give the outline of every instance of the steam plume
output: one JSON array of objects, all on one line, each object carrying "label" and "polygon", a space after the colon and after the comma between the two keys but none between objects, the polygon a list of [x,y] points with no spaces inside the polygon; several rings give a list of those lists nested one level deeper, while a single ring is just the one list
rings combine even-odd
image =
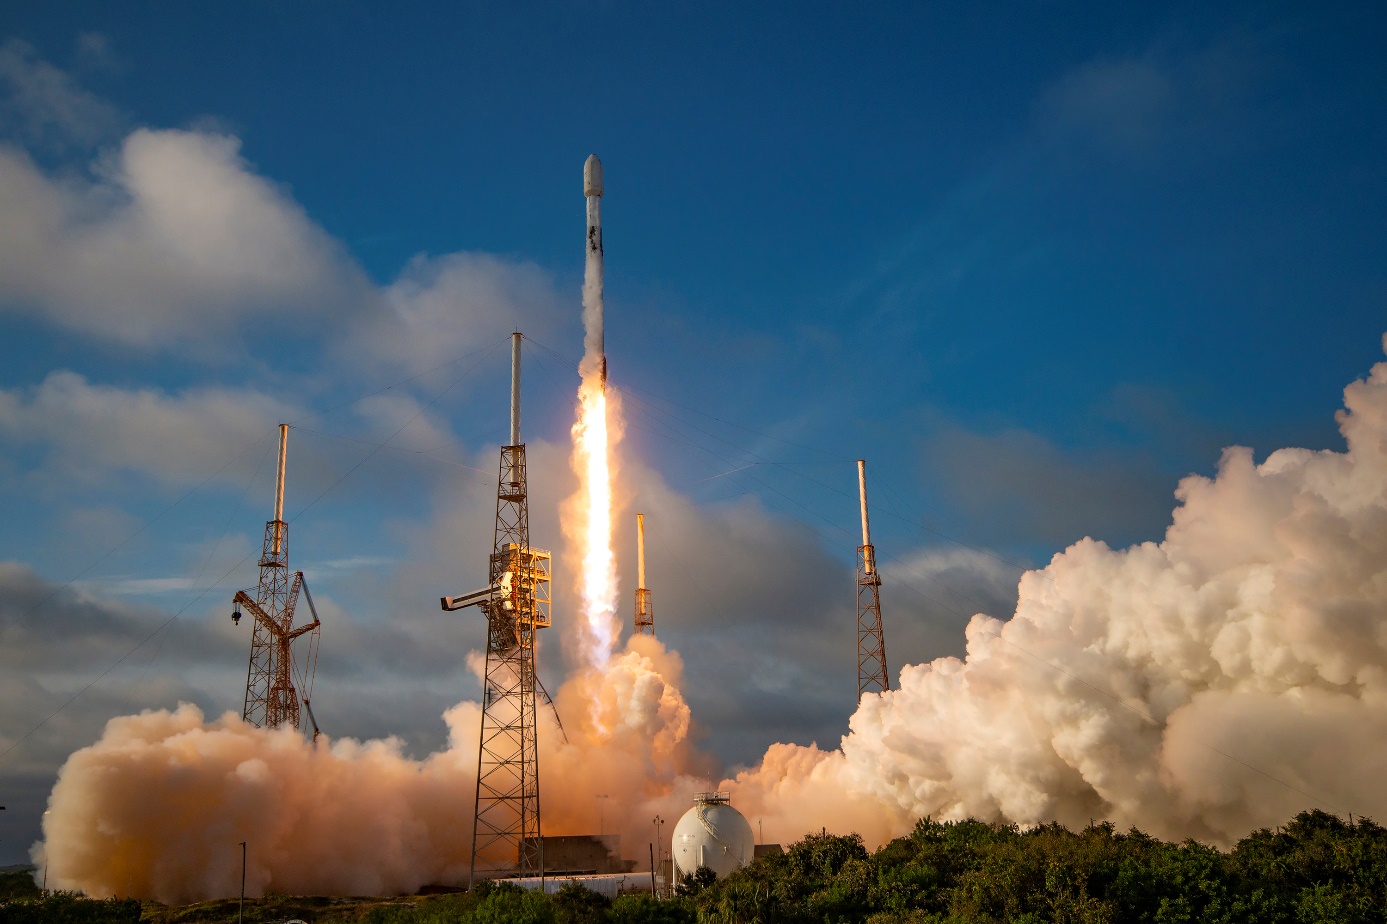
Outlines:
[{"label": "steam plume", "polygon": [[967,628],[967,659],[946,658],[902,669],[899,689],[864,698],[838,751],[776,744],[759,765],[729,781],[743,810],[765,815],[767,830],[788,838],[827,820],[880,842],[922,816],[1084,824],[1104,818],[1170,838],[1193,837],[1226,845],[1256,827],[1278,823],[1305,807],[1387,816],[1379,769],[1387,764],[1387,407],[1387,363],[1378,363],[1368,378],[1348,386],[1338,420],[1347,452],[1281,449],[1257,464],[1249,448],[1226,449],[1214,478],[1186,476],[1175,493],[1181,502],[1163,539],[1118,551],[1087,537],[1020,579],[1017,613],[1007,622],[976,614]]},{"label": "steam plume", "polygon": [[[170,903],[233,895],[240,889],[240,841],[248,842],[247,893],[281,891],[296,894],[410,894],[426,883],[464,884],[469,876],[479,705],[465,701],[444,714],[450,731],[448,748],[419,762],[403,755],[399,740],[309,742],[292,730],[255,729],[230,712],[210,723],[194,705],[112,719],[98,742],[69,756],[50,797],[43,842],[34,848],[34,860],[48,870],[49,886],[104,896],[152,897]],[[545,830],[567,834],[598,831],[596,792],[612,794],[605,812],[607,832],[644,835],[656,812],[677,818],[698,786],[688,771],[702,768],[688,744],[690,712],[677,688],[683,665],[652,638],[638,638],[612,659],[608,671],[582,670],[559,690],[555,700],[567,721],[568,744],[547,728],[540,734]]]},{"label": "steam plume", "polygon": [[[1086,538],[1021,578],[1017,611],[1008,622],[977,614],[967,628],[967,656],[903,668],[898,689],[864,698],[838,750],[773,744],[759,764],[724,782],[745,815],[764,818],[767,839],[787,841],[819,826],[862,833],[873,844],[905,831],[920,816],[1082,824],[1102,818],[1171,838],[1191,836],[1223,844],[1311,805],[1385,817],[1379,769],[1387,763],[1387,421],[1387,362],[1348,387],[1338,420],[1347,451],[1278,450],[1258,465],[1245,447],[1225,450],[1215,477],[1187,476],[1178,487],[1179,504],[1163,540],[1117,550]],[[60,773],[36,855],[57,887],[181,900],[234,893],[238,841],[252,842],[249,888],[313,893],[410,891],[427,881],[462,881],[468,858],[478,706],[466,702],[449,711],[450,748],[416,763],[393,741],[308,744],[291,733],[250,729],[232,714],[210,724],[192,707],[113,719],[98,743],[74,753]],[[642,831],[654,812],[678,818],[705,767],[688,742],[692,718],[679,690],[683,664],[654,639],[637,637],[577,671],[555,697],[569,725],[570,745],[541,736],[546,828],[566,832],[595,828],[594,793],[610,792],[614,830]]]}]

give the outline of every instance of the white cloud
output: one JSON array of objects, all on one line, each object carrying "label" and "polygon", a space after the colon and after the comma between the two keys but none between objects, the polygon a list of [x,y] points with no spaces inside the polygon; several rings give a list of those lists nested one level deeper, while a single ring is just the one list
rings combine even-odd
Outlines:
[{"label": "white cloud", "polygon": [[1061,78],[1040,103],[1043,119],[1069,131],[1090,136],[1103,145],[1121,152],[1136,153],[1145,150],[1160,140],[1176,96],[1172,76],[1148,59],[1093,60]]},{"label": "white cloud", "polygon": [[[121,118],[114,108],[82,88],[66,73],[40,58],[32,47],[23,41],[12,39],[0,46],[0,112],[0,123],[8,125],[31,142],[60,147],[73,143],[89,145],[108,137],[118,128]],[[100,36],[89,32],[79,39],[80,54],[95,53]],[[101,45],[102,57],[106,55],[105,46]]]},{"label": "white cloud", "polygon": [[52,372],[38,387],[0,390],[0,444],[40,446],[45,456],[42,474],[65,481],[95,482],[114,472],[139,472],[173,484],[200,481],[216,470],[227,454],[267,436],[276,422],[298,416],[289,406],[272,397],[252,391],[199,387],[175,395],[153,389],[129,390],[89,383],[83,376],[67,371]]},{"label": "white cloud", "polygon": [[436,257],[416,256],[383,292],[383,310],[366,317],[342,348],[353,357],[369,356],[392,367],[415,370],[431,368],[495,341],[513,331],[551,330],[564,324],[575,325],[578,319],[577,290],[573,292],[571,317],[563,318],[563,300],[550,274],[533,263],[478,252],[450,254]]},{"label": "white cloud", "polygon": [[359,271],[338,245],[287,194],[253,172],[240,155],[237,138],[196,132],[138,130],[129,135],[116,153],[97,162],[93,181],[47,177],[21,150],[0,150],[0,306],[37,314],[59,326],[138,346],[207,345],[234,332],[240,319],[254,317],[282,332],[306,316],[358,308],[367,291]]}]

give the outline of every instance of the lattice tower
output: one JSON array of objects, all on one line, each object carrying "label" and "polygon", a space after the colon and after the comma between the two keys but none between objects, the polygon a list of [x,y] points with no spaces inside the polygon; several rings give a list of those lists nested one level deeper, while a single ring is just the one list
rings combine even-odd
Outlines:
[{"label": "lattice tower", "polygon": [[540,875],[542,868],[542,842],[536,712],[537,680],[535,654],[536,631],[551,624],[551,553],[530,546],[525,445],[519,440],[520,333],[513,338],[511,443],[500,451],[494,542],[489,565],[489,591],[480,605],[488,620],[487,646],[478,765],[471,879],[481,870],[494,874]]},{"label": "lattice tower", "polygon": [[288,565],[287,524],[282,518],[288,425],[281,425],[279,462],[274,519],[267,522],[260,566],[260,580],[253,600],[245,590],[235,594],[233,618],[239,622],[241,607],[253,615],[253,630],[242,719],[258,727],[277,728],[284,726],[299,727],[301,722],[300,693],[294,682],[293,642],[308,633],[313,633],[305,663],[303,696],[311,695],[312,674],[316,660],[320,623],[314,611],[312,622],[296,629],[293,625],[298,597],[303,584],[302,571],[290,576]]},{"label": "lattice tower", "polygon": [[857,460],[858,467],[863,544],[857,548],[857,617],[858,689],[859,699],[867,692],[885,692],[889,686],[879,593],[881,582],[870,537],[864,460]]}]

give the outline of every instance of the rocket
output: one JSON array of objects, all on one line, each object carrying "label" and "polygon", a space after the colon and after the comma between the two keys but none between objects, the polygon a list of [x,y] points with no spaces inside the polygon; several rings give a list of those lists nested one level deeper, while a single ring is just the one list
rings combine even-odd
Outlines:
[{"label": "rocket", "polygon": [[584,289],[585,363],[600,362],[601,383],[604,390],[607,374],[603,325],[603,278],[604,274],[601,217],[601,198],[603,194],[603,174],[601,160],[593,153],[587,159],[584,166],[584,190],[587,212],[587,235]]}]

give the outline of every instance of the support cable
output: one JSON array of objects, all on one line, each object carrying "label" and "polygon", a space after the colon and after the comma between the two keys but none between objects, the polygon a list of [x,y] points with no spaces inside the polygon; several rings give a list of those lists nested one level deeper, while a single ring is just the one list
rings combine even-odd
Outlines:
[{"label": "support cable", "polygon": [[[207,567],[215,556],[246,500],[249,494],[250,489],[258,478],[273,445],[271,442],[262,455],[260,462],[243,489],[235,507],[228,518],[220,535],[209,553],[204,559],[197,573],[190,583],[195,588],[201,581]],[[136,683],[136,687],[144,681],[145,677],[173,632],[171,631],[163,636]]]},{"label": "support cable", "polygon": [[[255,556],[256,552],[251,552],[229,569],[220,577],[153,630],[142,640],[113,663],[94,679],[75,693],[61,705],[11,744],[4,751],[0,751],[0,760],[2,760],[21,743],[26,740],[88,691],[123,663],[137,651],[149,642],[152,638],[177,619],[192,606],[218,586],[234,572]],[[471,366],[434,397],[425,404],[390,437],[387,441],[394,438],[435,403],[473,371],[503,342],[510,338],[508,337],[494,343],[484,356]],[[286,520],[286,524],[295,522],[333,490],[385,445],[381,444],[370,451],[346,472],[295,514]],[[45,601],[56,595],[61,588],[57,588]],[[202,483],[210,480],[217,472]],[[30,612],[37,609],[36,605]]]},{"label": "support cable", "polygon": [[[839,458],[837,454],[821,449],[788,440],[724,420],[635,387],[624,382],[618,386],[624,397],[628,397],[653,411],[667,416],[753,458],[756,463],[778,467],[794,476],[852,500],[853,495],[794,470],[792,466],[807,464],[828,464],[853,461]],[[790,463],[770,460],[729,440],[727,440],[637,396],[642,394],[669,403],[723,424],[749,433],[821,454],[830,457],[825,463]],[[996,560],[1020,571],[1030,570],[1030,567],[1010,560],[992,550],[975,546],[914,519],[908,518],[889,508],[871,504],[870,508],[912,526],[934,534],[947,541]],[[527,340],[566,363],[571,361],[568,357],[526,336]]]},{"label": "support cable", "polygon": [[[984,634],[995,638],[1042,664],[1105,697],[1142,718],[1154,726],[1161,727],[1162,723],[1145,710],[1137,707],[1116,694],[1080,677],[1072,672],[1008,639],[999,630],[995,632],[984,632]],[[1196,742],[1206,749],[1320,805],[1342,814],[1343,810],[1301,788],[1266,771],[1222,749],[1203,742]],[[752,465],[745,465],[740,468],[714,476],[741,474],[770,490],[841,532],[847,533],[848,531],[812,510],[805,505],[772,487],[746,471]],[[935,578],[921,573],[888,553],[886,557],[904,570],[935,583],[954,594],[979,606],[979,603],[968,595],[954,589]],[[669,414],[675,419],[721,442],[734,447],[757,459],[761,463],[786,467],[781,463],[771,462],[750,451],[738,446],[686,421],[682,421],[677,415]],[[929,531],[934,532],[960,545],[993,557],[1023,571],[1030,569],[983,549],[979,549],[931,529]],[[944,607],[959,617],[966,615],[960,610],[935,601],[908,581],[895,577],[892,581],[907,587],[924,598]],[[730,464],[733,462],[704,446],[699,446],[691,440],[685,439],[678,440],[695,446],[705,452]],[[658,408],[630,394],[629,388],[623,388],[623,393],[639,404],[655,412]],[[844,492],[804,475],[799,476],[840,495],[849,496]],[[899,519],[904,519],[889,508],[881,511]],[[539,344],[535,344],[562,359],[562,355]],[[635,408],[654,422],[654,418],[640,408]],[[689,573],[681,560],[681,569]],[[682,557],[675,555],[676,560]]]},{"label": "support cable", "polygon": [[[238,461],[266,437],[275,434],[272,429],[231,458],[221,466],[158,513],[122,539],[77,574],[55,587],[51,592],[23,613],[0,620],[0,632],[19,620],[25,619],[44,606],[61,592],[83,577],[117,551],[214,479],[225,470]],[[484,351],[494,350],[499,344],[510,338],[509,334],[487,347],[483,347],[380,389],[357,397],[324,410],[301,417],[296,421],[309,420],[332,412],[403,385]]]}]

